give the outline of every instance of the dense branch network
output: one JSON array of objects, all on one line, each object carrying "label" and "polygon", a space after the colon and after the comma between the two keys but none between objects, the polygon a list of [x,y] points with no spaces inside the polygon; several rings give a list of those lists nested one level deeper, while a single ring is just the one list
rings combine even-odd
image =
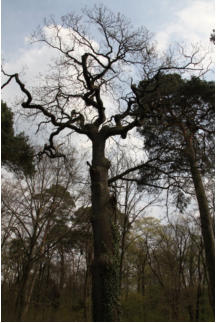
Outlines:
[{"label": "dense branch network", "polygon": [[[147,111],[141,114],[137,112],[136,106],[139,102],[136,85],[121,80],[127,77],[127,68],[130,67],[134,71],[137,66],[142,68],[147,84],[156,83],[155,88],[151,90],[155,92],[162,71],[191,70],[203,71],[201,64],[203,59],[197,58],[198,53],[196,50],[190,57],[182,51],[182,56],[185,60],[181,65],[177,66],[171,58],[163,60],[157,57],[154,46],[150,43],[151,37],[150,33],[144,28],[135,29],[124,16],[119,14],[115,15],[103,6],[95,6],[94,10],[84,12],[89,21],[86,26],[82,17],[72,14],[62,17],[62,24],[57,24],[53,18],[45,22],[45,26],[39,29],[32,37],[32,41],[45,44],[59,53],[59,58],[53,66],[53,73],[41,80],[41,86],[32,93],[21,80],[19,73],[9,74],[3,71],[3,75],[7,78],[2,88],[6,86],[14,79],[25,96],[22,107],[28,110],[30,114],[39,113],[47,119],[39,124],[38,130],[43,123],[51,123],[55,128],[49,138],[49,143],[45,145],[44,152],[51,157],[62,156],[55,148],[54,138],[60,134],[63,130],[68,129],[74,132],[86,135],[93,141],[96,135],[101,135],[104,139],[118,135],[125,139],[129,131],[134,128],[143,125]],[[112,109],[106,99],[107,93],[112,94],[121,108],[118,112],[117,104]],[[99,36],[98,41],[94,41],[89,32],[90,26],[98,30],[93,29],[94,34]],[[125,83],[123,92],[127,94],[122,95],[121,85]]]}]

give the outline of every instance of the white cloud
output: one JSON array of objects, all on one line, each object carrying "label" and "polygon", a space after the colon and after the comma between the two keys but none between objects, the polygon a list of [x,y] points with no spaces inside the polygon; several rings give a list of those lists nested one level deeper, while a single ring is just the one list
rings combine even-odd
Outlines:
[{"label": "white cloud", "polygon": [[156,34],[156,39],[158,43],[158,49],[164,50],[168,47],[169,43],[173,41],[185,41],[188,43],[195,43],[199,42],[203,44],[208,44],[211,31],[214,27],[215,22],[214,11],[214,1],[198,0],[196,1],[189,1],[190,5],[182,9],[174,14],[168,22],[168,23],[164,25],[163,30]]},{"label": "white cloud", "polygon": [[[50,71],[50,65],[53,65],[56,60],[59,56],[59,52],[56,50],[42,43],[38,44],[34,44],[21,49],[19,55],[13,60],[8,61],[3,64],[5,72],[9,74],[19,73],[21,81],[26,84],[26,88],[30,90],[32,87],[39,86],[41,80],[40,75],[46,75],[47,73],[52,72],[52,68]],[[47,142],[48,139],[52,128],[47,125],[39,134],[35,135],[37,128],[37,120],[43,121],[41,118],[34,121],[28,118],[23,117],[18,113],[15,116],[15,132],[18,133],[24,130],[25,132],[30,138],[33,144],[38,145],[42,145]],[[6,102],[9,107],[13,108],[13,111],[22,111],[20,104],[24,96],[15,81],[13,81],[7,86],[6,86],[2,92],[2,100]],[[91,149],[91,144],[89,139],[85,136],[73,133],[71,140],[72,145],[79,146],[80,152],[85,153],[89,152]],[[61,33],[64,40],[64,46],[71,46],[70,37],[68,34],[68,30],[62,28]],[[81,55],[84,53],[84,49],[76,46],[75,52],[76,58],[80,60]],[[68,136],[66,135],[71,131],[65,131],[61,135],[61,140],[67,145]],[[44,32],[47,37],[52,36],[51,29],[47,28],[44,28]],[[110,101],[107,94],[104,103],[109,106],[113,106],[113,102]],[[92,45],[96,48],[98,47],[98,43],[91,41]],[[6,79],[3,75],[2,80],[3,84]],[[28,37],[25,42],[29,42]],[[88,159],[92,157],[88,155]]]},{"label": "white cloud", "polygon": [[[45,75],[53,70],[53,65],[55,65],[55,62],[59,57],[60,52],[48,45],[42,42],[38,42],[27,46],[19,51],[19,55],[9,61],[3,62],[4,69],[8,74],[19,73],[22,80],[30,88],[34,86],[38,86],[41,81],[40,75]],[[80,46],[78,44],[79,36],[77,36],[77,40],[73,42],[74,37],[72,32],[67,29],[62,27],[59,36],[63,41],[61,45],[65,51],[70,49],[74,47],[73,55],[80,60],[81,56],[85,51],[86,45]],[[10,84],[10,86],[6,87],[2,93],[2,99],[9,103],[10,105],[14,105],[17,100],[18,99],[14,100],[15,98],[20,92],[16,84]],[[51,26],[45,26],[41,31],[45,38],[51,40],[52,45],[57,47],[59,46],[58,39],[55,34],[55,29]],[[94,49],[98,49],[98,45],[95,41],[90,41]],[[26,37],[25,38],[26,43],[32,42],[32,38]],[[1,81],[4,82],[4,76]]]},{"label": "white cloud", "polygon": [[211,2],[205,1],[194,1],[190,7],[182,9],[177,15],[183,24],[185,28],[193,31],[199,33],[199,34],[204,36],[209,33],[209,32],[214,25],[214,4],[212,0]]},{"label": "white cloud", "polygon": [[[26,83],[30,87],[37,84],[38,76],[39,73],[43,73],[47,71],[49,65],[53,60],[55,56],[51,50],[45,46],[35,46],[37,47],[26,48],[21,50],[18,58],[13,60],[8,61],[3,64],[4,70],[9,74],[18,73],[21,75],[22,81]],[[2,99],[6,101],[8,104],[13,106],[17,102],[20,97],[20,91],[17,85],[13,81],[9,86],[5,87],[2,93]],[[4,76],[1,81],[4,82]]]}]

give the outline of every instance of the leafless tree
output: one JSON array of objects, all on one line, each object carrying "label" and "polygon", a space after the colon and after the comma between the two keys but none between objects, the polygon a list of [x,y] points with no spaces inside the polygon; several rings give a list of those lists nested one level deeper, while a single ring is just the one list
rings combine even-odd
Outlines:
[{"label": "leafless tree", "polygon": [[[36,166],[36,172],[34,175],[12,180],[16,183],[8,186],[10,193],[5,188],[2,192],[2,206],[4,211],[10,219],[4,226],[4,231],[8,236],[6,240],[10,246],[10,242],[21,243],[22,251],[20,269],[17,273],[19,281],[19,288],[17,296],[17,317],[18,321],[23,319],[28,310],[29,304],[37,273],[38,265],[38,260],[42,258],[47,251],[47,247],[51,249],[66,235],[65,231],[63,236],[56,234],[55,237],[50,236],[50,232],[56,225],[58,221],[62,221],[72,215],[75,204],[75,195],[70,197],[69,191],[73,188],[73,194],[75,194],[75,180],[78,176],[74,161],[70,163],[70,170],[69,167],[69,160],[65,168],[64,161],[60,159],[52,161],[47,157],[41,160]],[[67,202],[67,208],[63,205]],[[68,233],[72,228],[68,227]],[[15,248],[19,248],[13,244]]]}]

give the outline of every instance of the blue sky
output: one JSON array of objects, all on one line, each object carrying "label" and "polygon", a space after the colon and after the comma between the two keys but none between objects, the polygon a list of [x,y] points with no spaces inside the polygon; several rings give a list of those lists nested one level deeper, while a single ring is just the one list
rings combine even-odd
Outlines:
[{"label": "blue sky", "polygon": [[214,0],[183,0],[179,1],[175,0],[104,0],[34,0],[2,0],[2,52],[5,59],[10,58],[17,54],[17,50],[25,46],[25,37],[33,32],[39,24],[43,24],[43,18],[53,15],[57,18],[71,11],[79,12],[86,5],[90,7],[97,3],[103,3],[110,9],[115,12],[120,12],[129,18],[134,25],[145,25],[149,30],[157,35],[161,42],[165,42],[174,40],[180,40],[191,37],[191,41],[202,40],[209,37],[211,30],[214,26]]},{"label": "blue sky", "polygon": [[[103,4],[113,11],[114,13],[119,12],[129,18],[135,26],[139,26],[144,25],[148,30],[154,34],[154,38],[157,42],[159,51],[165,51],[172,42],[183,42],[187,44],[196,43],[200,44],[206,49],[210,46],[209,38],[215,23],[215,11],[214,0],[136,0],[33,0],[1,0],[2,30],[2,53],[3,63],[6,63],[11,73],[20,72],[23,68],[28,69],[28,75],[31,76],[47,65],[50,59],[47,54],[47,58],[34,46],[25,41],[30,34],[37,29],[38,25],[43,25],[44,18],[54,15],[57,20],[62,16],[72,11],[80,15],[82,8],[86,6],[90,8],[95,4]],[[14,87],[8,87],[2,94],[2,98],[9,102],[14,94]]]}]

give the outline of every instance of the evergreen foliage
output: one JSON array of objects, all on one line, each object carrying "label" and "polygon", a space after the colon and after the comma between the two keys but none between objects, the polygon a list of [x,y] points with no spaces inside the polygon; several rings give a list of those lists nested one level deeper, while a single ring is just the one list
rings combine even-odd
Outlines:
[{"label": "evergreen foliage", "polygon": [[9,107],[5,104],[7,103],[1,102],[1,135],[2,163],[8,165],[13,171],[17,172],[21,170],[27,175],[33,174],[34,170],[34,148],[30,145],[28,137],[22,132],[16,135],[14,133],[14,127],[13,114]]},{"label": "evergreen foliage", "polygon": [[148,151],[148,156],[150,161],[147,166],[142,169],[142,177],[139,183],[144,186],[148,186],[151,191],[162,187],[172,189],[175,196],[177,205],[182,209],[188,203],[186,193],[190,193],[192,185],[191,181],[190,166],[187,154],[187,144],[185,140],[185,133],[189,133],[192,137],[193,144],[196,154],[196,160],[201,174],[205,176],[213,176],[214,170],[214,83],[206,81],[193,77],[189,80],[183,80],[179,74],[162,74],[158,80],[146,81],[141,81],[138,88],[139,98],[139,105],[136,110],[145,116],[145,122],[140,131],[144,138],[144,149]]}]

